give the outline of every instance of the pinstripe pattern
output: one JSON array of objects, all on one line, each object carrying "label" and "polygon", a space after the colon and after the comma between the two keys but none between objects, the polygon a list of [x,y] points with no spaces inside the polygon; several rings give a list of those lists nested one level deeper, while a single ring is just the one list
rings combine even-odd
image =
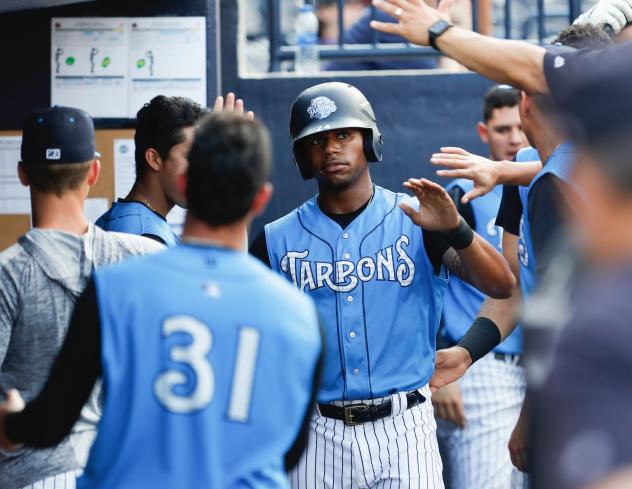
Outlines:
[{"label": "pinstripe pattern", "polygon": [[83,471],[78,470],[76,471],[73,470],[58,474],[36,482],[32,484],[23,487],[22,489],[76,489],[76,481]]},{"label": "pinstripe pattern", "polygon": [[[297,467],[288,475],[293,489],[365,489],[369,488],[394,489],[443,489],[442,468],[436,437],[436,427],[431,403],[427,401],[421,405],[406,410],[405,392],[385,398],[375,399],[366,403],[380,403],[390,399],[393,404],[393,415],[374,422],[347,427],[342,421],[323,417],[317,410],[312,419],[310,435],[307,448]],[[430,389],[426,386],[419,390],[429,400]],[[338,406],[352,402],[336,402]]]},{"label": "pinstripe pattern", "polygon": [[501,360],[496,360],[492,353],[481,359],[469,369],[460,382],[465,415],[467,421],[465,430],[458,429],[453,423],[438,419],[437,434],[446,469],[446,488],[451,489],[524,489],[528,487],[527,477],[512,466],[507,445],[512,431],[520,413],[526,385],[525,373],[523,368]]}]

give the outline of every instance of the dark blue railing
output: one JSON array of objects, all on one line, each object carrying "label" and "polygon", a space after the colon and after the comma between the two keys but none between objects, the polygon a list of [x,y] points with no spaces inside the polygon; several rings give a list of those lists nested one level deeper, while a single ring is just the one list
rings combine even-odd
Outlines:
[{"label": "dark blue railing", "polygon": [[[324,45],[319,47],[320,60],[336,60],[399,59],[408,59],[426,56],[436,56],[437,52],[431,48],[415,46],[408,43],[378,43],[378,33],[374,31],[371,44],[344,44],[344,6],[345,0],[338,0],[338,41],[336,45]],[[274,72],[279,71],[282,61],[294,60],[296,47],[284,45],[280,19],[281,12],[280,2],[289,0],[268,0],[268,34],[270,41],[270,64],[269,71]],[[569,23],[581,13],[581,0],[568,0],[568,10],[565,14],[545,12],[544,0],[537,0],[537,15],[528,21],[537,23],[537,39],[542,44],[547,36],[546,23],[548,19],[568,19]],[[504,38],[512,39],[512,0],[505,0],[504,13]],[[474,30],[478,29],[479,22],[478,0],[472,0],[472,23]],[[375,8],[371,6],[373,18],[375,14]],[[523,29],[523,37],[527,29]]]}]

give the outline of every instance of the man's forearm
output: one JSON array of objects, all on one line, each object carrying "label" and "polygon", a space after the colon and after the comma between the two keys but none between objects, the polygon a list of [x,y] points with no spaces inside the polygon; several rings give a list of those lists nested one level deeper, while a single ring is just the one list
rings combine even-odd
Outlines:
[{"label": "man's forearm", "polygon": [[515,285],[515,279],[507,263],[494,247],[477,235],[471,245],[463,249],[457,250],[459,266],[450,268],[451,271],[456,267],[459,271],[458,276],[488,296],[501,297],[508,297]]},{"label": "man's forearm", "polygon": [[487,298],[480,310],[478,316],[487,318],[494,322],[500,331],[501,337],[501,341],[511,334],[517,325],[517,319],[520,303],[521,305],[521,292],[519,287],[514,287],[511,296],[506,299],[501,299]]},{"label": "man's forearm", "polygon": [[437,45],[442,53],[454,59],[469,69],[478,73],[499,83],[506,83],[531,93],[549,93],[544,73],[544,48],[521,41],[507,40],[484,36],[458,27],[452,27],[437,39]]},{"label": "man's forearm", "polygon": [[515,162],[503,161],[498,166],[499,173],[498,176],[498,184],[528,186],[536,175],[542,169],[542,165],[540,161],[536,161],[517,164]]}]

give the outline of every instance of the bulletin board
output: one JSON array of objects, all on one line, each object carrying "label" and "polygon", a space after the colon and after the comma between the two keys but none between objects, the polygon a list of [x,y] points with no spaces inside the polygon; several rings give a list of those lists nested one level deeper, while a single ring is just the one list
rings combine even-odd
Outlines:
[{"label": "bulletin board", "polygon": [[[115,139],[124,138],[133,138],[134,132],[132,129],[105,129],[96,131],[96,144],[97,150],[101,155],[101,170],[99,178],[95,186],[91,189],[89,197],[98,197],[107,198],[110,204],[114,197],[114,156],[113,151]],[[0,251],[5,249],[15,243],[18,237],[28,231],[30,227],[30,215],[26,214],[19,214],[9,215],[0,215]],[[21,131],[0,131],[0,136],[21,135]]]}]

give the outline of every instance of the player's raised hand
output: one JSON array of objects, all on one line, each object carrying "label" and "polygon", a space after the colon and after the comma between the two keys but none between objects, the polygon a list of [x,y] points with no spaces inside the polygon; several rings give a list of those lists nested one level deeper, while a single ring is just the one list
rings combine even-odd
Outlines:
[{"label": "player's raised hand", "polygon": [[435,358],[435,370],[432,377],[429,382],[430,388],[433,393],[439,389],[448,385],[462,377],[472,363],[472,359],[469,353],[465,348],[459,346],[455,346],[450,348],[438,350]]},{"label": "player's raised hand", "polygon": [[429,231],[448,231],[456,229],[460,223],[460,216],[453,201],[443,187],[424,178],[420,179],[412,178],[402,184],[407,188],[413,192],[417,198],[420,204],[418,209],[414,209],[407,204],[400,204],[400,207],[415,224]]},{"label": "player's raised hand", "polygon": [[432,402],[434,409],[435,415],[440,418],[454,423],[461,429],[465,428],[466,423],[460,387],[456,381],[438,390],[432,396]]},{"label": "player's raised hand", "polygon": [[373,5],[388,14],[398,19],[399,23],[394,23],[375,21],[371,21],[371,27],[376,30],[389,34],[398,35],[415,44],[425,46],[429,45],[428,32],[428,28],[437,21],[443,19],[451,22],[449,11],[454,0],[442,0],[437,9],[430,7],[422,0],[373,0]]},{"label": "player's raised hand", "polygon": [[21,396],[17,390],[12,389],[7,392],[7,397],[3,404],[0,405],[0,448],[7,451],[12,451],[20,448],[20,445],[15,444],[8,440],[4,431],[4,420],[6,415],[10,413],[19,412],[23,410],[25,406],[25,404]]},{"label": "player's raised hand", "polygon": [[[240,115],[244,115],[244,104],[242,99],[236,99],[235,93],[229,92],[226,96],[226,98],[219,96],[216,98],[213,109],[213,112],[234,112]],[[254,112],[249,111],[245,113],[245,117],[249,120],[254,120]]]},{"label": "player's raised hand", "polygon": [[595,26],[603,28],[607,26],[611,30],[613,34],[617,34],[632,21],[632,0],[598,0],[589,10],[578,17],[573,23],[574,25],[579,24],[591,24]]},{"label": "player's raised hand", "polygon": [[500,183],[500,165],[496,162],[490,160],[481,156],[472,154],[461,148],[457,147],[442,147],[441,152],[433,154],[430,161],[433,165],[448,168],[436,171],[438,176],[452,178],[462,178],[470,180],[474,183],[474,188],[463,196],[462,203],[465,204],[492,191],[497,184]]}]

